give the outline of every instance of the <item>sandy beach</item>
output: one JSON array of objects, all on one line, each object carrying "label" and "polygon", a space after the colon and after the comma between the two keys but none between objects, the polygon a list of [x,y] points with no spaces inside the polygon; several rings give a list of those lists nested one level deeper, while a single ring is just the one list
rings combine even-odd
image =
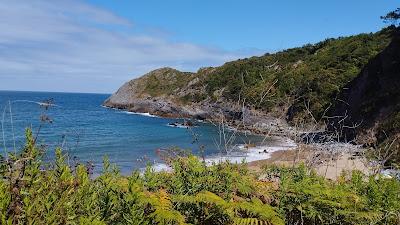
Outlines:
[{"label": "sandy beach", "polygon": [[[233,153],[228,155],[216,155],[207,157],[206,160],[207,165],[228,161],[232,163],[239,163],[246,162],[250,170],[257,173],[262,172],[263,167],[270,165],[276,165],[289,167],[298,165],[302,163],[316,171],[318,175],[322,176],[328,179],[335,180],[344,172],[349,172],[357,169],[367,175],[372,173],[372,168],[368,166],[368,162],[364,157],[359,155],[359,151],[364,151],[357,146],[349,144],[338,143],[324,144],[297,144],[289,139],[282,139],[272,144],[256,146],[249,146],[243,145],[239,146],[240,152]],[[156,171],[171,171],[170,167],[163,163],[152,165]]]},{"label": "sandy beach", "polygon": [[355,146],[348,145],[348,149],[343,149],[343,151],[332,154],[327,152],[325,153],[321,152],[321,149],[315,149],[315,146],[301,144],[295,149],[275,151],[271,153],[270,158],[256,161],[248,162],[248,168],[253,171],[257,172],[261,172],[263,167],[269,165],[291,166],[303,163],[312,168],[320,175],[332,180],[336,180],[344,171],[358,170],[368,175],[372,173],[372,169],[368,165],[367,160],[361,156],[355,156],[355,151],[347,151]]}]

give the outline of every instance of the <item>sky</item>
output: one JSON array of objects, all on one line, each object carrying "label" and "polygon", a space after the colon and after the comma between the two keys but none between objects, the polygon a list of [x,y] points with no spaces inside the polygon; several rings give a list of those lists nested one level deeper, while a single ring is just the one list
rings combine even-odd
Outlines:
[{"label": "sky", "polygon": [[398,0],[306,0],[302,1],[294,0],[269,1],[265,0],[148,0],[144,1],[130,0],[0,0],[0,90],[50,91],[67,92],[112,93],[125,82],[158,68],[168,66],[184,71],[195,71],[202,67],[221,65],[225,62],[255,55],[260,55],[319,41],[332,37],[347,36],[360,33],[375,32],[386,26],[379,17],[400,6]]}]

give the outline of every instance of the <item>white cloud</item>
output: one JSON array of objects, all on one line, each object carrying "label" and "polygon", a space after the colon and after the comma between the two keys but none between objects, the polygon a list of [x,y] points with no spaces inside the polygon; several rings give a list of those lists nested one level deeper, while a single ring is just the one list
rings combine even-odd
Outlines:
[{"label": "white cloud", "polygon": [[63,91],[102,92],[111,92],[115,90],[124,82],[158,67],[169,66],[184,70],[195,70],[202,66],[215,65],[244,56],[238,52],[232,52],[197,45],[189,43],[173,42],[167,39],[147,34],[134,32],[136,28],[133,23],[115,15],[110,12],[77,0],[54,1],[38,0],[1,0],[0,5],[0,89],[37,90]]}]

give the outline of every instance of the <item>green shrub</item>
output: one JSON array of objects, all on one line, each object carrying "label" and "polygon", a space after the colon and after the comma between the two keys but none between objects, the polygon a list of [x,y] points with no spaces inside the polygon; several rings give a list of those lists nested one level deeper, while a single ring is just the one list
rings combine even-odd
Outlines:
[{"label": "green shrub", "polygon": [[67,164],[67,156],[58,148],[54,162],[47,164],[41,161],[42,151],[36,147],[31,133],[28,129],[26,133],[27,139],[26,144],[19,154],[6,156],[1,162],[0,197],[0,224],[147,224],[268,224],[272,225],[291,224],[398,224],[400,220],[400,181],[393,179],[383,179],[379,177],[367,177],[356,171],[350,176],[343,175],[339,181],[333,182],[318,176],[303,166],[294,168],[270,167],[263,172],[269,180],[259,180],[256,174],[250,173],[244,164],[232,164],[228,162],[207,166],[195,156],[179,157],[172,161],[173,172],[155,172],[150,166],[142,173],[134,170],[130,176],[122,176],[116,167],[110,164],[105,157],[103,172],[95,178],[91,178],[86,167],[82,165],[72,167]]}]

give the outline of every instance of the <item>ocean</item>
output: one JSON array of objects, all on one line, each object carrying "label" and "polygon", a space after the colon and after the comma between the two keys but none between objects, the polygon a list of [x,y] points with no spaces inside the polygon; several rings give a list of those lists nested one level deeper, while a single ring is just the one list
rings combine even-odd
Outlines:
[{"label": "ocean", "polygon": [[[164,164],[157,153],[159,149],[180,148],[191,152],[196,155],[200,155],[200,149],[204,149],[204,155],[209,159],[224,156],[226,159],[226,152],[222,146],[224,142],[221,137],[218,126],[209,123],[194,121],[196,126],[190,129],[169,126],[168,124],[183,120],[161,118],[143,114],[138,114],[102,107],[101,103],[111,95],[105,94],[34,92],[0,91],[0,114],[2,124],[0,138],[1,155],[8,151],[18,151],[24,146],[24,133],[26,128],[31,128],[34,134],[38,136],[37,143],[43,146],[45,150],[44,160],[50,161],[54,156],[55,147],[62,147],[65,153],[69,155],[69,160],[93,164],[95,173],[99,173],[102,168],[103,157],[107,155],[111,162],[116,164],[123,174],[128,174],[135,169],[142,169],[149,163],[156,167]],[[263,137],[242,133],[236,134],[229,148],[238,149],[227,155],[239,161],[251,156],[244,151],[243,144],[250,143],[261,145],[268,141]],[[53,105],[46,109],[40,103],[51,99]],[[227,130],[226,138],[234,132]],[[257,157],[258,152],[252,154]]]}]

